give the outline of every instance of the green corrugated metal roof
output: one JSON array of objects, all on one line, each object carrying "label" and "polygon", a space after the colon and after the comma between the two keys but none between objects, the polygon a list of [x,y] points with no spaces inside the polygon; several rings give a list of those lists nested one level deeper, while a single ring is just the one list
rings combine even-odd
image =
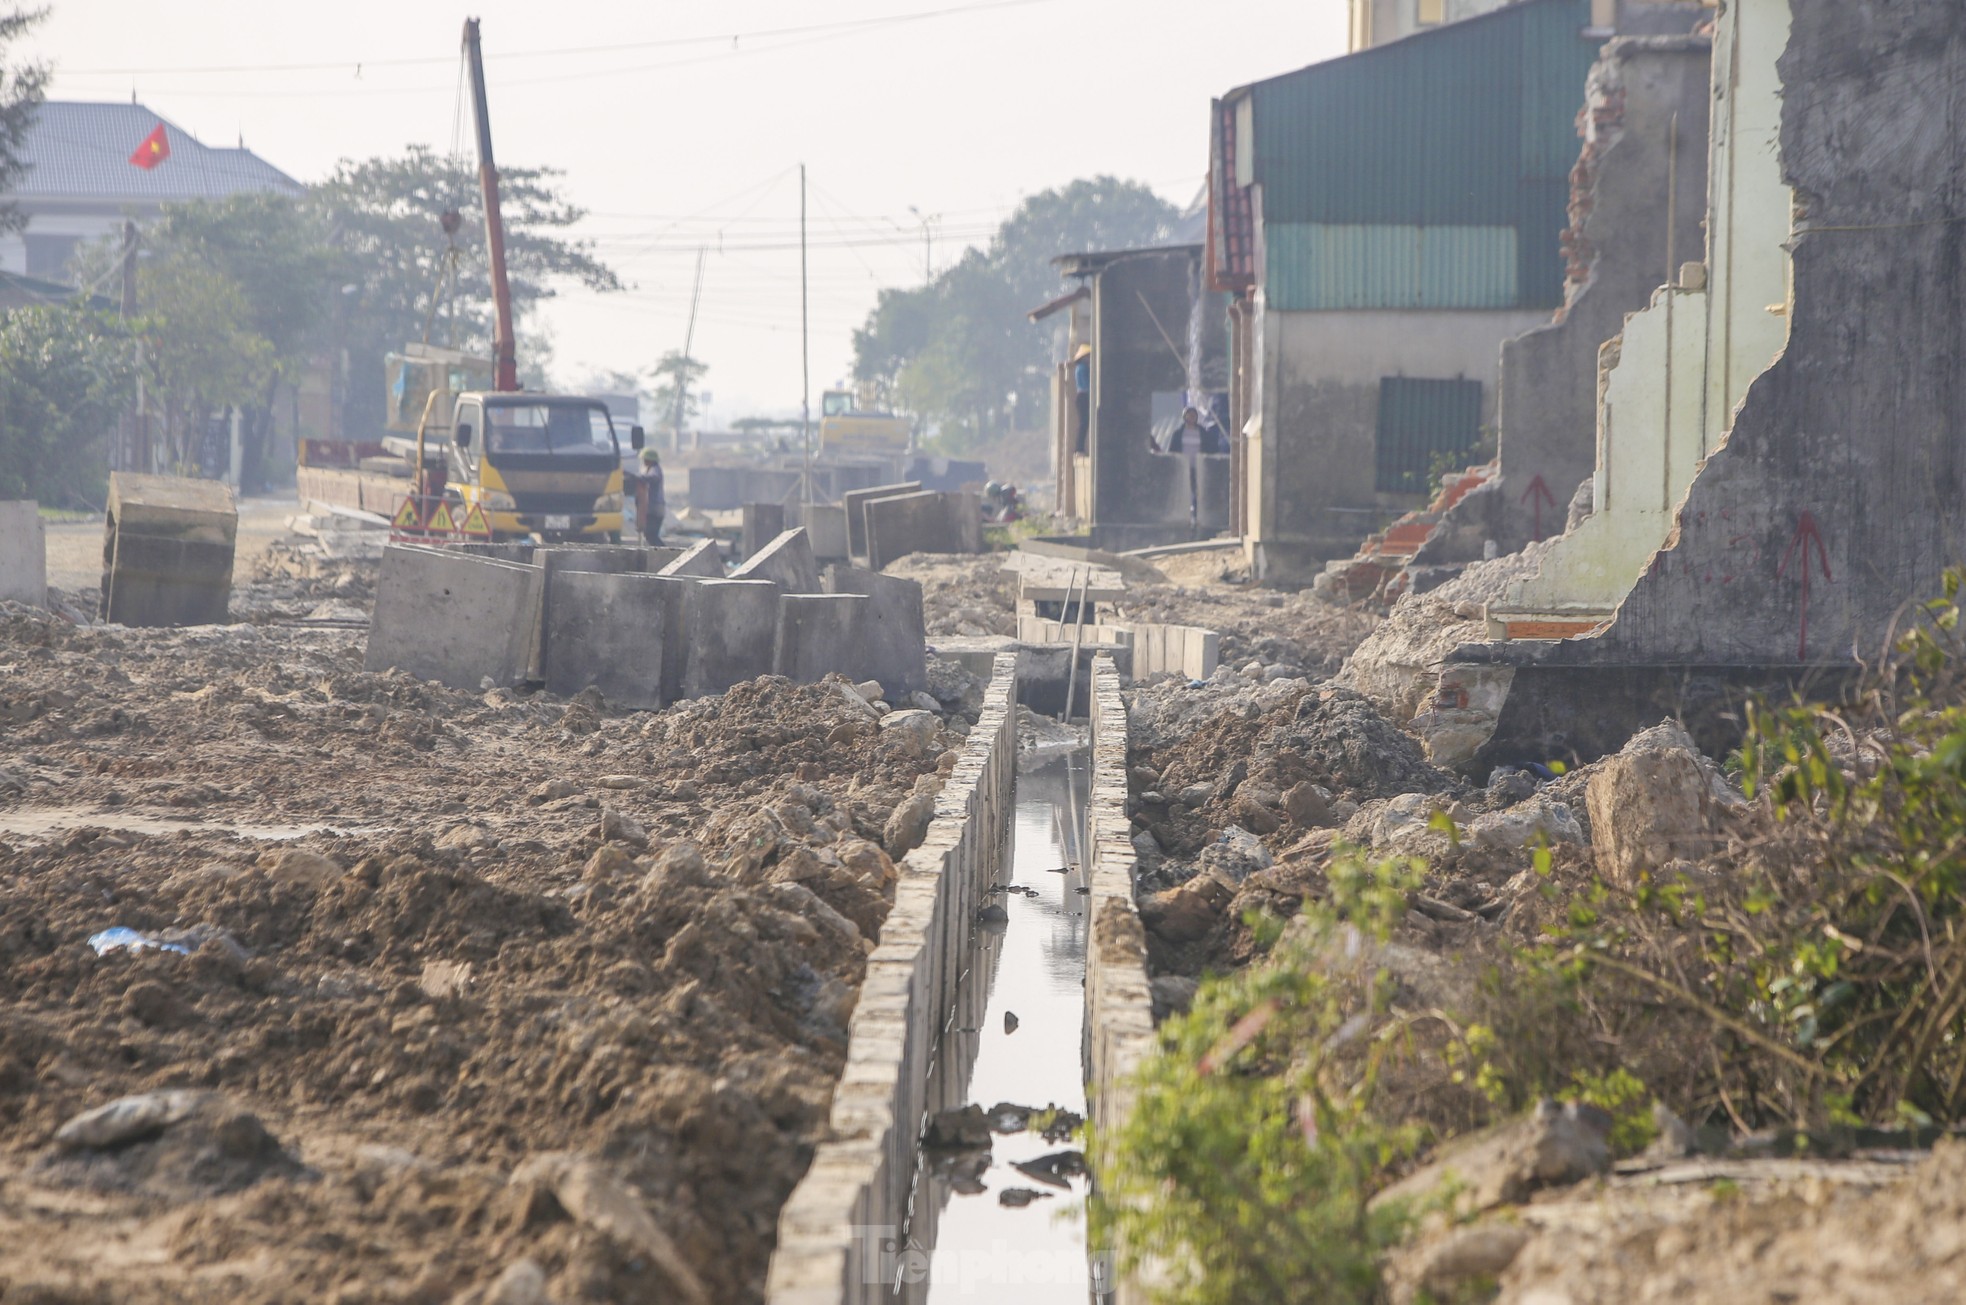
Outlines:
[{"label": "green corrugated metal roof", "polygon": [[[1299,236],[1275,239],[1280,228],[1386,228],[1368,241],[1373,249],[1398,251],[1411,243],[1411,228],[1511,228],[1516,239],[1470,241],[1464,253],[1477,260],[1507,260],[1466,268],[1435,267],[1423,278],[1432,283],[1481,288],[1482,307],[1553,306],[1561,300],[1561,258],[1556,239],[1566,222],[1567,177],[1579,151],[1575,125],[1586,76],[1602,42],[1581,35],[1590,18],[1590,0],[1526,0],[1510,7],[1253,85],[1254,100],[1255,178],[1262,183],[1266,248],[1266,297],[1278,308],[1411,306],[1415,293],[1411,265],[1397,254],[1346,275],[1344,303],[1315,290],[1332,284],[1330,271],[1287,267],[1288,259],[1329,249],[1326,236],[1307,246]],[[1495,286],[1510,286],[1501,303],[1488,302]]]},{"label": "green corrugated metal roof", "polygon": [[1326,309],[1399,308],[1470,309],[1508,309],[1518,301],[1516,231],[1514,226],[1418,226],[1308,224],[1268,224],[1265,231],[1271,276],[1265,290],[1268,301],[1279,306],[1313,306]]}]

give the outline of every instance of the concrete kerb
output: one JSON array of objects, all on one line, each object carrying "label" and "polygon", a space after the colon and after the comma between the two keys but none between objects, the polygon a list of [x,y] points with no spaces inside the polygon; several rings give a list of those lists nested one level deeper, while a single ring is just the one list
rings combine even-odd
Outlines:
[{"label": "concrete kerb", "polygon": [[[1127,716],[1117,669],[1103,655],[1094,662],[1091,717],[1092,769],[1085,833],[1093,915],[1085,986],[1089,1109],[1100,1138],[1111,1139],[1124,1124],[1134,1104],[1133,1080],[1156,1046],[1144,932],[1134,901],[1135,858],[1127,809]],[[1112,1299],[1119,1305],[1132,1305],[1147,1300],[1140,1283],[1121,1280]],[[1095,1180],[1104,1156],[1094,1155]]]},{"label": "concrete kerb", "polygon": [[47,594],[45,528],[35,500],[0,501],[0,601],[15,601],[38,607],[46,606]]},{"label": "concrete kerb", "polygon": [[1015,655],[997,656],[982,713],[938,799],[928,836],[902,863],[900,879],[849,1025],[848,1060],[829,1115],[829,1138],[817,1147],[811,1166],[781,1211],[765,1296],[772,1305],[872,1305],[892,1299],[881,1266],[883,1228],[890,1240],[905,1222],[915,1143],[923,1122],[928,1067],[942,1013],[954,1000],[964,943],[1000,853],[1015,772]]}]

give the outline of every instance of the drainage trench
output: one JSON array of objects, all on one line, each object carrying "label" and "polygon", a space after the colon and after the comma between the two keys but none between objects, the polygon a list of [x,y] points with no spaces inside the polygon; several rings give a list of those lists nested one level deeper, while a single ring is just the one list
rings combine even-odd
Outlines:
[{"label": "drainage trench", "polygon": [[[988,1147],[925,1147],[920,1154],[891,1299],[912,1304],[998,1299],[1014,1288],[1020,1305],[1084,1304],[1092,1297],[1083,1208],[1087,1185],[1073,1124],[1085,1115],[1085,958],[1090,908],[1081,847],[1091,754],[1083,744],[1059,748],[1057,726],[1050,725],[1040,751],[1020,751],[1009,829],[993,882],[969,939],[954,1004],[939,1035],[926,1095],[930,1113],[981,1106],[991,1128]],[[1018,1117],[1027,1108],[1034,1124]]]}]

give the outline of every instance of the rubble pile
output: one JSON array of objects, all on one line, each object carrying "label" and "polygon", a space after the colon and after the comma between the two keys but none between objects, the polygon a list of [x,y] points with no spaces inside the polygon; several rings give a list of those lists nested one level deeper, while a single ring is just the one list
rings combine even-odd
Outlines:
[{"label": "rubble pile", "polygon": [[0,1282],[28,1297],[171,1301],[626,1299],[737,1300],[759,1295],[779,1206],[804,1167],[844,1060],[845,1022],[891,897],[896,857],[916,840],[968,722],[936,701],[892,706],[836,677],[812,686],[764,678],[663,713],[619,714],[598,698],[463,692],[361,667],[360,632],[269,624],[138,632],[9,612],[0,628],[0,1115],[8,1218],[0,1228]]},{"label": "rubble pile", "polygon": [[1016,574],[1003,568],[1002,554],[935,554],[912,553],[883,568],[886,574],[913,580],[922,585],[924,616],[928,635],[971,637],[1016,635],[1015,607],[1018,581]]}]

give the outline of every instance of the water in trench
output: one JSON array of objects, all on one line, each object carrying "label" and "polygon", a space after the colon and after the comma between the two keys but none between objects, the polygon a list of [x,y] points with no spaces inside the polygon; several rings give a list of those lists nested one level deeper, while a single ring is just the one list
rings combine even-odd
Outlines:
[{"label": "water in trench", "polygon": [[[1083,1049],[1084,966],[1089,910],[1079,849],[1091,757],[1080,748],[1025,760],[1017,776],[1012,823],[996,883],[1034,892],[1004,891],[987,899],[1005,909],[1007,920],[975,929],[953,1016],[942,1037],[929,1096],[931,1109],[973,1103],[988,1111],[1000,1103],[1085,1113]],[[916,1252],[917,1271],[896,1284],[895,1300],[927,1305],[1007,1299],[1013,1290],[1019,1305],[1083,1305],[1093,1298],[1084,1224],[1085,1177],[1041,1165],[1038,1173],[1063,1181],[1061,1186],[1015,1167],[1079,1150],[1077,1136],[1049,1142],[1035,1129],[992,1135],[990,1151],[926,1154],[919,1172],[907,1239]],[[1001,1203],[1005,1191],[1042,1193],[1021,1206]]]}]

